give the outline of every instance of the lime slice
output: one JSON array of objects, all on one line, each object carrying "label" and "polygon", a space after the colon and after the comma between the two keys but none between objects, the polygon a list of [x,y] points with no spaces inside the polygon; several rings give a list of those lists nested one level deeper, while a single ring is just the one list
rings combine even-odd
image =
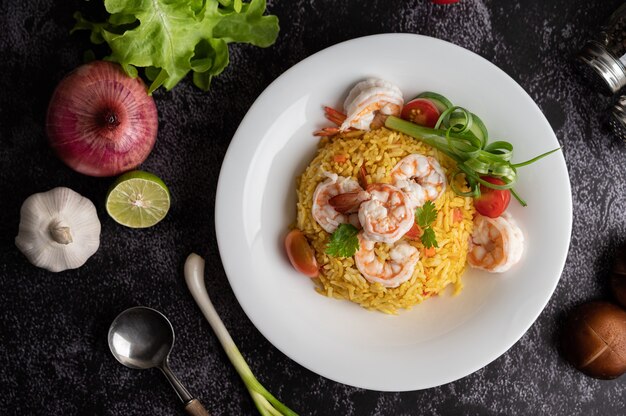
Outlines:
[{"label": "lime slice", "polygon": [[125,226],[133,228],[146,228],[154,225],[165,217],[170,207],[170,192],[162,180],[153,174],[142,171],[131,171],[119,177],[111,187],[106,197],[106,209],[108,214],[117,222]]}]

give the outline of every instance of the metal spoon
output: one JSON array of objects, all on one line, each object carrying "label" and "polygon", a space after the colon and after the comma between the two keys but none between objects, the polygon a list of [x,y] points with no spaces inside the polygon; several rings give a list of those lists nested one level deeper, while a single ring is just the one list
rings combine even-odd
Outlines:
[{"label": "metal spoon", "polygon": [[108,344],[113,355],[121,364],[134,369],[141,369],[158,368],[163,372],[183,403],[188,414],[195,416],[208,416],[208,413],[200,402],[192,396],[173,373],[169,366],[169,355],[174,343],[175,334],[170,321],[161,313],[151,308],[139,306],[127,309],[118,315],[111,324],[108,335]]}]

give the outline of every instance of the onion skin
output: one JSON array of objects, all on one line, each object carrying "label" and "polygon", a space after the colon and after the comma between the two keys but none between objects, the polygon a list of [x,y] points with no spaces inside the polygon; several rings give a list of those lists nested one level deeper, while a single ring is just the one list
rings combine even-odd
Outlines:
[{"label": "onion skin", "polygon": [[610,286],[613,294],[620,305],[626,308],[626,245],[623,245],[617,250],[610,279]]},{"label": "onion skin", "polygon": [[564,357],[576,368],[589,376],[600,379],[611,379],[621,376],[626,370],[626,311],[608,302],[589,302],[574,309],[568,318],[561,334],[561,347]]},{"label": "onion skin", "polygon": [[156,139],[158,126],[158,116],[156,106],[152,97],[148,95],[146,86],[140,78],[132,78],[125,74],[117,63],[102,61],[95,61],[79,67],[65,77],[58,85],[49,104],[46,123],[47,134],[51,145],[62,160],[71,168],[81,173],[92,176],[113,176],[135,168],[146,159],[153,147]]}]

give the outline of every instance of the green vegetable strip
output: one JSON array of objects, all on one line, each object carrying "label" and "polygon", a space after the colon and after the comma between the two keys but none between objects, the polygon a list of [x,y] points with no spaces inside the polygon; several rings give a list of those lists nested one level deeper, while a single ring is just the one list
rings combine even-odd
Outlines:
[{"label": "green vegetable strip", "polygon": [[560,147],[559,147],[535,157],[527,161],[511,165],[516,168],[518,167],[522,167],[533,163],[538,160],[555,152],[561,149]]},{"label": "green vegetable strip", "polygon": [[[458,195],[464,197],[468,197],[477,198],[480,194],[480,192],[476,192],[476,191],[475,187],[471,186],[470,185],[471,190],[466,192],[461,190],[457,188],[456,184],[453,182],[451,182],[450,185],[454,192]],[[463,172],[459,171],[452,175],[456,178],[457,175],[462,173]]]},{"label": "green vegetable strip", "polygon": [[510,189],[511,193],[522,206],[525,207],[527,206],[527,204],[517,193],[513,188]]},{"label": "green vegetable strip", "polygon": [[[227,330],[210,300],[204,284],[204,259],[193,252],[185,261],[185,279],[192,294],[221,344],[229,359],[244,382],[259,412],[265,416],[298,416],[297,414],[275,398],[272,394],[265,389],[255,377]],[[201,299],[205,298],[209,302],[205,304],[197,297],[198,292],[202,292]]]},{"label": "green vegetable strip", "polygon": [[[218,338],[231,362],[249,390],[255,404],[261,413],[263,409],[268,409],[264,402],[268,402],[281,412],[275,414],[282,415],[298,416],[297,414],[280,402],[268,391],[260,384],[243,358],[243,357],[214,309],[213,310],[217,319],[211,318],[209,322]],[[266,400],[260,400],[261,397]]]},{"label": "green vegetable strip", "polygon": [[[497,141],[487,144],[487,130],[480,119],[462,107],[455,106],[449,108],[442,113],[434,128],[429,128],[392,116],[387,118],[385,126],[416,138],[436,148],[457,162],[458,170],[453,173],[454,178],[463,173],[470,188],[469,192],[462,191],[452,182],[451,187],[457,195],[476,197],[480,196],[480,186],[501,190],[510,190],[523,207],[527,203],[512,189],[517,180],[517,168],[531,164],[555,152],[561,148],[549,151],[527,161],[516,164],[510,163],[513,156],[513,145],[505,141]],[[502,179],[505,184],[499,185],[484,181],[480,176],[490,176]],[[475,122],[484,137],[478,137],[471,129]]]}]

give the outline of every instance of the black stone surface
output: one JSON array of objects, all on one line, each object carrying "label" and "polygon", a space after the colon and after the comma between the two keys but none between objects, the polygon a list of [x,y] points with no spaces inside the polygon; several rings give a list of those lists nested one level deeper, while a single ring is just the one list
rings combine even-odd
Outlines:
[{"label": "black stone surface", "polygon": [[[256,411],[244,387],[182,282],[182,265],[187,254],[195,250],[207,259],[207,280],[218,312],[262,383],[295,410],[308,415],[456,415],[494,414],[626,415],[625,378],[603,382],[583,376],[560,358],[555,337],[566,313],[579,302],[610,296],[606,282],[615,248],[626,240],[625,147],[602,129],[602,115],[610,102],[591,91],[575,74],[570,58],[589,35],[622,1],[556,0],[533,1],[463,0],[455,6],[435,6],[425,0],[333,1],[310,0],[270,1],[269,10],[279,16],[282,30],[277,44],[269,49],[240,46],[231,47],[231,64],[205,94],[185,80],[171,92],[156,92],[160,123],[157,145],[142,167],[161,176],[173,192],[173,207],[166,220],[149,230],[132,230],[116,225],[103,211],[103,200],[111,180],[91,178],[73,172],[57,159],[45,141],[44,114],[53,89],[62,76],[81,63],[83,51],[89,47],[86,34],[69,35],[74,10],[90,10],[100,1],[1,0],[0,13],[0,415],[168,415],[184,413],[172,390],[158,371],[131,371],[116,363],[106,345],[107,327],[118,312],[139,303],[164,311],[178,331],[171,366],[213,415],[253,415]],[[295,63],[328,46],[355,37],[382,32],[412,32],[442,38],[480,54],[503,69],[525,88],[546,114],[563,146],[573,190],[574,218],[572,242],[565,270],[556,292],[537,321],[515,346],[488,366],[459,381],[425,391],[383,394],[338,384],[307,371],[276,350],[252,325],[235,299],[220,262],[214,228],[214,200],[220,165],[233,133],[250,105],[269,83]],[[102,224],[102,238],[99,252],[78,270],[54,274],[32,267],[14,246],[21,203],[30,194],[66,185],[95,201]]]}]

